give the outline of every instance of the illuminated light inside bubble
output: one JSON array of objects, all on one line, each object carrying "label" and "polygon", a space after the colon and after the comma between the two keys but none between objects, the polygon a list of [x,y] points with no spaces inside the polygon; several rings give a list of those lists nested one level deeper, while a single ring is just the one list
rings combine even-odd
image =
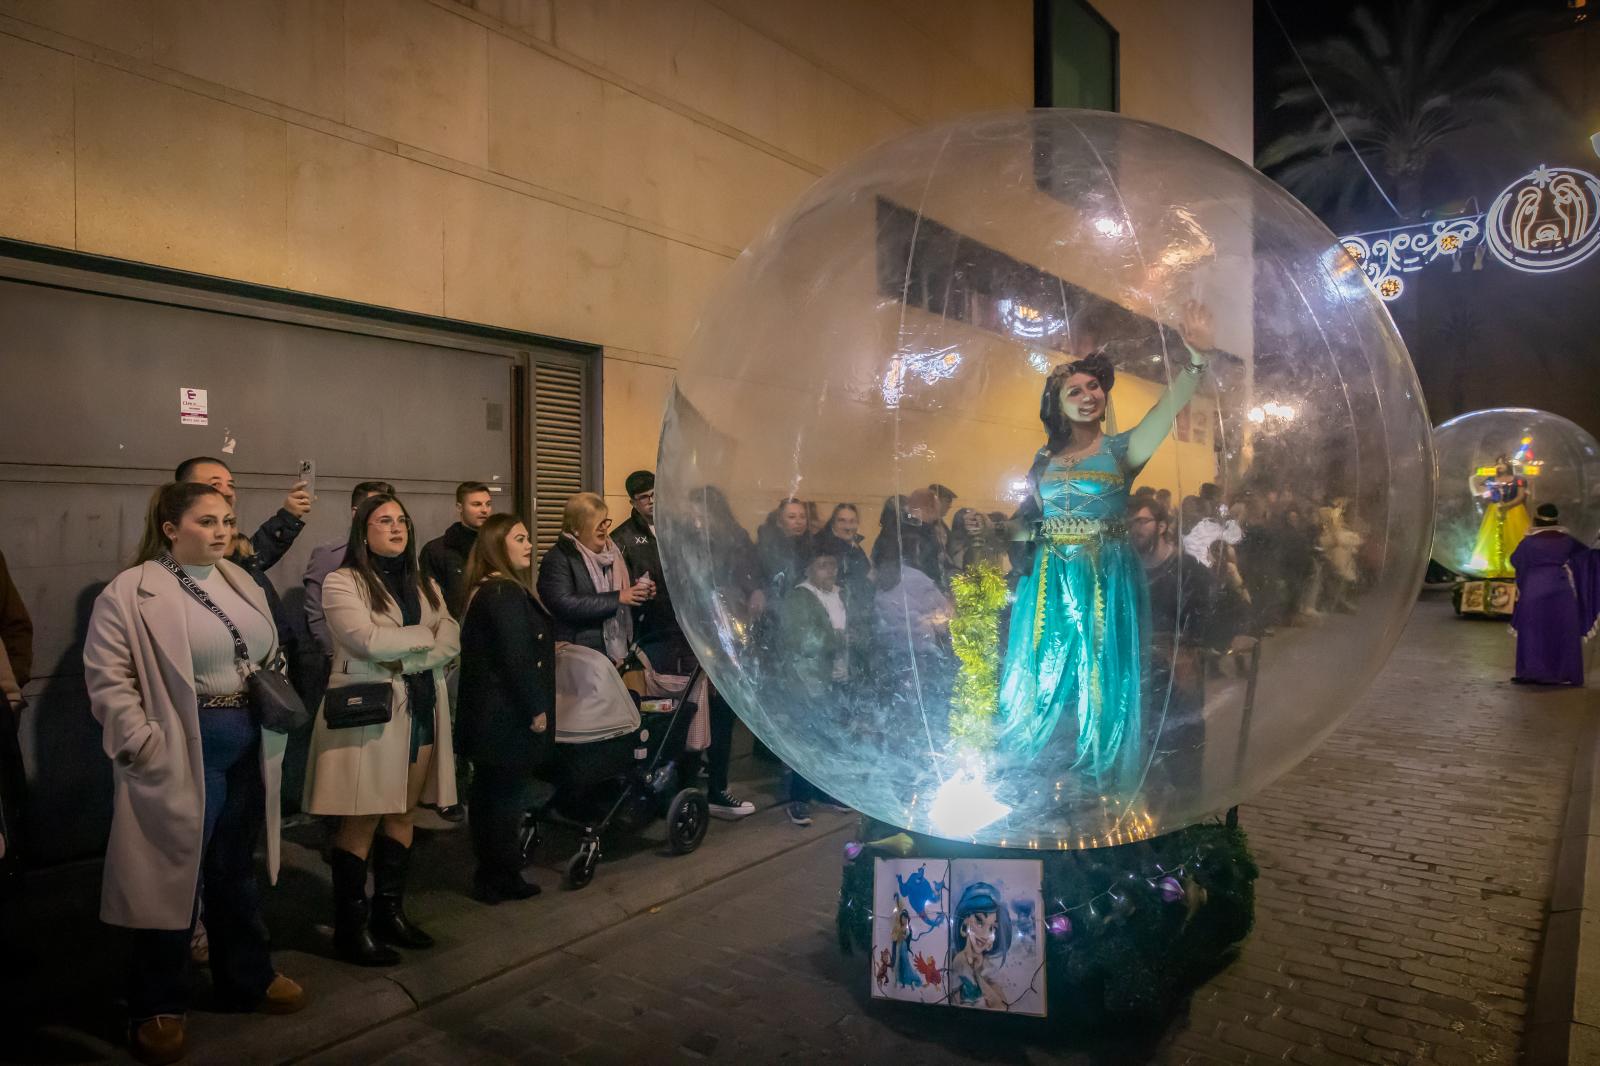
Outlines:
[{"label": "illuminated light inside bubble", "polygon": [[1115,219],[1104,217],[1094,219],[1093,227],[1101,236],[1109,238],[1120,238],[1124,236],[1125,228],[1121,222]]},{"label": "illuminated light inside bubble", "polygon": [[929,813],[931,821],[941,834],[953,838],[967,838],[1004,817],[1013,808],[997,800],[982,770],[964,770],[950,778],[938,789]]}]

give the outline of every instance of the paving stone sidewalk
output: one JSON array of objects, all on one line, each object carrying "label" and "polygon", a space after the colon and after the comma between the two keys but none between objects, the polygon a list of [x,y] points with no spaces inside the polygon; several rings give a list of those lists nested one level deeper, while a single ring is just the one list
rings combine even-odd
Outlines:
[{"label": "paving stone sidewalk", "polygon": [[1253,1063],[1511,1063],[1518,1057],[1571,771],[1588,696],[1580,692],[1530,690],[1508,684],[1510,648],[1503,626],[1460,621],[1439,601],[1425,601],[1363,706],[1309,760],[1241,810],[1262,870],[1257,928],[1235,963],[1206,986],[1168,1030],[1128,1040],[1064,1048],[1045,1042],[1035,1027],[867,1001],[862,956],[841,956],[832,931],[842,832],[763,864],[318,1055],[314,1063],[575,1062],[1162,1062],[1248,1066]]},{"label": "paving stone sidewalk", "polygon": [[[773,809],[715,836],[705,857],[727,871],[704,887],[662,892],[662,881],[690,868],[645,849],[606,868],[593,888],[490,909],[460,899],[456,877],[421,895],[420,912],[448,931],[450,943],[380,980],[316,959],[313,989],[331,1001],[314,1020],[199,1018],[195,1062],[436,1063],[877,1062],[1258,1063],[1510,1063],[1520,1052],[1571,772],[1591,694],[1510,686],[1510,645],[1503,626],[1459,621],[1442,602],[1424,601],[1366,701],[1307,761],[1240,811],[1262,871],[1257,928],[1234,963],[1197,993],[1187,1013],[1165,1029],[1120,1040],[1061,1048],[1026,1021],[868,1001],[864,955],[842,956],[832,930],[842,844],[852,830],[844,819],[798,832]],[[623,895],[642,885],[665,903],[630,910]]]}]

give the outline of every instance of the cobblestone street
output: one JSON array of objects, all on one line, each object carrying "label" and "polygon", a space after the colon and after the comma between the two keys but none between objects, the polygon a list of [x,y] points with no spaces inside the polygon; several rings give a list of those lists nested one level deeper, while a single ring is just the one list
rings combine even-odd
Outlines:
[{"label": "cobblestone street", "polygon": [[[817,832],[816,840],[333,1047],[310,1060],[319,1063],[786,1061],[904,1062],[1011,1061],[1214,1063],[1510,1063],[1518,1055],[1586,693],[1527,690],[1508,684],[1510,645],[1503,626],[1456,620],[1445,603],[1425,600],[1367,700],[1312,758],[1240,811],[1262,870],[1257,926],[1237,961],[1196,995],[1187,1016],[1141,1041],[1061,1048],[1027,1024],[866,1001],[865,957],[841,955],[832,932],[840,853],[848,828]],[[537,921],[542,901],[496,911],[506,921]]]}]

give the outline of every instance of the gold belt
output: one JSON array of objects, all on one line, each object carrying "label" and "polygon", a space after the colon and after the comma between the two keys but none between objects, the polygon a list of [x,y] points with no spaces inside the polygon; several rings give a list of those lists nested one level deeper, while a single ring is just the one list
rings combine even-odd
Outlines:
[{"label": "gold belt", "polygon": [[1063,516],[1053,516],[1042,521],[1039,528],[1039,539],[1055,545],[1084,544],[1111,538],[1125,538],[1128,533],[1127,525],[1122,520],[1104,520]]}]

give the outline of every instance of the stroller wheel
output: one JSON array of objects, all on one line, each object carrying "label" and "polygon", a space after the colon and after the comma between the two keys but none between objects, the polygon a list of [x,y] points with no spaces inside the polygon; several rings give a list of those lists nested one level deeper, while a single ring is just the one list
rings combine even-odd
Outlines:
[{"label": "stroller wheel", "polygon": [[600,856],[598,839],[586,838],[580,844],[579,849],[570,859],[566,868],[566,876],[569,887],[575,890],[584,888],[592,881]]},{"label": "stroller wheel", "polygon": [[519,832],[521,851],[524,861],[530,861],[535,850],[542,841],[539,822],[530,811],[525,817]]},{"label": "stroller wheel", "polygon": [[705,794],[694,788],[685,788],[676,795],[669,804],[667,816],[669,845],[675,854],[686,854],[696,850],[705,837],[709,821],[709,805]]}]

